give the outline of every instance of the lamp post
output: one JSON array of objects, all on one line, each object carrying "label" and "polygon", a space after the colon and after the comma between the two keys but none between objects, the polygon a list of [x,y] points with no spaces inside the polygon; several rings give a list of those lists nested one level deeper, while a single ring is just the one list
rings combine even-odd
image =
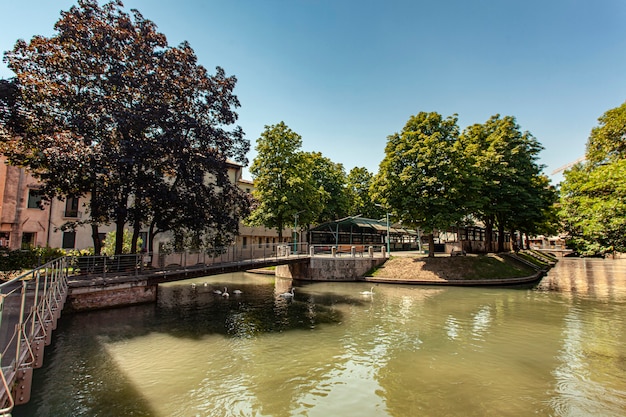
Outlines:
[{"label": "lamp post", "polygon": [[385,209],[386,213],[386,229],[387,237],[386,235],[387,242],[386,246],[387,250],[387,254],[390,254],[390,229],[389,216],[389,212],[386,208],[379,204],[375,204],[375,206]]},{"label": "lamp post", "polygon": [[306,210],[301,210],[294,214],[294,232],[293,251],[295,253],[297,253],[297,243],[298,233],[297,231],[299,214],[304,212]]}]

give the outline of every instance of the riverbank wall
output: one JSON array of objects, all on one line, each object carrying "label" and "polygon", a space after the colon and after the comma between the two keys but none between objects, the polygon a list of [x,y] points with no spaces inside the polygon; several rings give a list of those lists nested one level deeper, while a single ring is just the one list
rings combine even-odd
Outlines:
[{"label": "riverbank wall", "polygon": [[375,268],[385,263],[388,258],[358,257],[312,257],[309,263],[282,265],[277,266],[275,272],[276,277],[307,281],[357,281],[362,280],[365,275]]}]

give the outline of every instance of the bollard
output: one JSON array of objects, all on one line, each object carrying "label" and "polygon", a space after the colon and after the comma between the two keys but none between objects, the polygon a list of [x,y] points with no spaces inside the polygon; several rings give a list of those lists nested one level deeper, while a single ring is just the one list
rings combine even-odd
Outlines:
[{"label": "bollard", "polygon": [[381,251],[383,258],[386,258],[386,249],[383,245],[381,248]]},{"label": "bollard", "polygon": [[368,254],[370,258],[373,258],[373,248],[374,247],[370,246],[368,248]]},{"label": "bollard", "polygon": [[356,252],[356,248],[355,246],[351,246],[351,257],[354,258],[355,258]]},{"label": "bollard", "polygon": [[310,256],[313,257],[315,253],[314,247],[311,246],[309,252],[310,250]]},{"label": "bollard", "polygon": [[337,249],[336,247],[332,247],[331,252],[332,256],[335,257],[336,257]]}]

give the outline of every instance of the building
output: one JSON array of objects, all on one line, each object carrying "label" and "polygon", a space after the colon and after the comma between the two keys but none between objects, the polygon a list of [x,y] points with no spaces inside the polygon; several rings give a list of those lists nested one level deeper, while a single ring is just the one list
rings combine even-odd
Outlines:
[{"label": "building", "polygon": [[[59,228],[67,223],[84,219],[89,215],[85,210],[86,198],[70,198],[63,200],[55,199],[47,204],[41,204],[41,196],[39,195],[40,183],[24,169],[8,165],[5,157],[0,155],[0,247],[12,250],[31,247],[49,247],[67,249],[86,249],[94,246],[90,225],[80,225],[73,231],[64,231]],[[252,227],[241,224],[235,244],[239,246],[266,246],[291,241],[291,230],[283,231],[283,242],[278,242],[278,234],[276,230],[262,227]],[[244,191],[250,193],[254,188],[253,182],[242,178],[243,167],[235,163],[228,163],[228,171],[230,180],[238,185]],[[115,230],[115,225],[99,226],[100,239],[104,240],[107,233]],[[167,233],[156,237],[154,245],[158,249],[159,244],[168,240]],[[143,242],[147,242],[147,231],[143,231],[140,236]]]}]

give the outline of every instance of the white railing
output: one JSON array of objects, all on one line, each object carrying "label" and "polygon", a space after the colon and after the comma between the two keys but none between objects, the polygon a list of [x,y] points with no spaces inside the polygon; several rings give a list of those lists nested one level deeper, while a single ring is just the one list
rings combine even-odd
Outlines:
[{"label": "white railing", "polygon": [[33,370],[42,366],[44,345],[50,345],[52,332],[61,313],[67,294],[67,258],[59,258],[0,285],[0,362],[1,366],[0,379],[0,416],[9,415],[14,406],[26,403],[30,398],[30,392]]}]

